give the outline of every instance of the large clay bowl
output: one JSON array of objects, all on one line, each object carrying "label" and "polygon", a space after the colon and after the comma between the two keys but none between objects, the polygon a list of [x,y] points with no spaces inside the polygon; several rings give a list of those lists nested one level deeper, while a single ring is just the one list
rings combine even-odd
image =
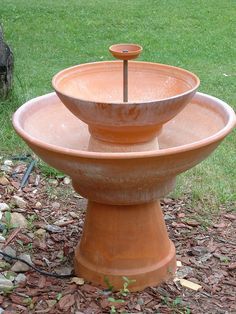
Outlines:
[{"label": "large clay bowl", "polygon": [[123,103],[123,65],[122,61],[112,61],[110,62],[101,62],[78,65],[64,70],[55,75],[52,81],[53,86],[58,96],[68,109],[76,116],[89,125],[89,129],[91,133],[96,139],[107,141],[113,143],[140,143],[151,140],[160,132],[162,125],[178,114],[191,99],[194,95],[200,83],[198,78],[192,73],[177,67],[162,64],[143,62],[129,62],[129,77],[128,90],[129,98],[128,103]]},{"label": "large clay bowl", "polygon": [[13,118],[13,123],[17,132],[27,143],[37,155],[50,165],[62,171],[72,177],[75,189],[83,196],[93,201],[106,204],[139,204],[152,201],[168,193],[173,187],[176,175],[193,167],[207,157],[233,128],[236,120],[234,111],[224,102],[208,95],[197,93],[189,104],[172,120],[165,125],[159,140],[160,150],[145,152],[113,153],[92,152],[87,151],[89,136],[87,125],[70,113],[55,94],[51,93],[29,101],[17,110]]}]

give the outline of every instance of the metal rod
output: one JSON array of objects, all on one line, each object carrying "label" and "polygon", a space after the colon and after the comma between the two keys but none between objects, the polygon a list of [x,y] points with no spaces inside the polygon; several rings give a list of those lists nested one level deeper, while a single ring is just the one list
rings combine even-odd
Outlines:
[{"label": "metal rod", "polygon": [[123,100],[124,102],[128,102],[128,60],[124,60],[123,63]]}]

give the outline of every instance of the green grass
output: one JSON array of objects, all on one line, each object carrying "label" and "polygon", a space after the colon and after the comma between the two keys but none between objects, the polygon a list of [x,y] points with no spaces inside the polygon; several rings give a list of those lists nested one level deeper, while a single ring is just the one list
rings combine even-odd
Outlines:
[{"label": "green grass", "polygon": [[[28,149],[12,130],[10,119],[13,111],[25,101],[33,97],[52,91],[51,82],[51,77],[61,69],[80,63],[103,60],[112,59],[108,52],[109,45],[121,42],[133,42],[140,43],[144,48],[141,60],[165,63],[185,68],[197,74],[201,80],[200,91],[213,95],[224,100],[235,107],[236,73],[235,57],[236,53],[235,36],[236,14],[236,2],[232,0],[200,0],[196,1],[186,0],[118,0],[59,0],[55,1],[41,0],[1,0],[0,19],[5,31],[5,37],[14,50],[15,60],[15,81],[13,93],[8,100],[0,104],[0,125],[1,155]],[[234,131],[223,143],[213,155],[201,164],[183,175],[179,179],[175,195],[186,193],[191,194],[193,200],[200,201],[204,204],[216,204],[236,201],[236,164],[235,133]]]}]

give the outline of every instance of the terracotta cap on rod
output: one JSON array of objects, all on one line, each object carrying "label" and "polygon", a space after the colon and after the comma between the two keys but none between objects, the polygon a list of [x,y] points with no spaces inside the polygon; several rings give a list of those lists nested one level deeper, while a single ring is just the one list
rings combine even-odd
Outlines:
[{"label": "terracotta cap on rod", "polygon": [[114,57],[121,60],[130,60],[135,59],[139,56],[143,49],[142,46],[141,46],[137,44],[129,44],[126,43],[122,44],[116,44],[109,47],[109,50]]}]

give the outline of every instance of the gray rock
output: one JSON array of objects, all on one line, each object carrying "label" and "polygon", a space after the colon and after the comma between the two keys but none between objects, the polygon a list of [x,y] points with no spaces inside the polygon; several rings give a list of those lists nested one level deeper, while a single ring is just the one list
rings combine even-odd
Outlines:
[{"label": "gray rock", "polygon": [[27,205],[27,203],[23,198],[16,195],[15,194],[12,198],[13,204],[20,208],[25,208]]},{"label": "gray rock", "polygon": [[12,248],[10,246],[6,246],[3,250],[3,252],[13,257],[16,257],[16,251]]},{"label": "gray rock", "polygon": [[[16,272],[25,272],[29,270],[30,268],[29,266],[24,263],[20,261],[18,261],[12,266],[11,271]],[[19,258],[20,258],[26,261],[31,264],[32,264],[32,262],[30,256],[26,254],[20,254]]]},{"label": "gray rock", "polygon": [[63,183],[67,185],[71,183],[71,179],[69,177],[66,177],[63,179]]},{"label": "gray rock", "polygon": [[14,212],[14,213],[11,214],[11,224],[16,227],[26,228],[27,226],[27,221],[23,215],[19,213]]},{"label": "gray rock", "polygon": [[0,203],[0,211],[8,211],[10,208],[6,203]]},{"label": "gray rock", "polygon": [[12,172],[12,168],[11,167],[6,165],[2,165],[0,168],[0,170],[7,173],[11,173]]},{"label": "gray rock", "polygon": [[4,163],[4,165],[9,166],[13,166],[13,164],[12,160],[5,160]]},{"label": "gray rock", "polygon": [[1,234],[0,237],[0,242],[4,242],[5,240],[5,236],[4,238]]},{"label": "gray rock", "polygon": [[[0,185],[7,186],[5,185],[9,185],[10,182],[9,181],[5,176],[0,176]],[[1,170],[4,171],[2,168],[1,166]]]},{"label": "gray rock", "polygon": [[17,275],[15,279],[15,283],[18,284],[22,282],[26,281],[26,276],[23,274],[21,273]]},{"label": "gray rock", "polygon": [[9,280],[4,278],[0,278],[0,290],[10,289],[13,288],[13,283]]},{"label": "gray rock", "polygon": [[56,202],[53,202],[51,206],[52,206],[52,209],[57,210],[60,208],[60,203]]},{"label": "gray rock", "polygon": [[63,231],[64,230],[60,227],[55,225],[46,225],[45,228],[47,231],[54,233],[59,233]]}]

